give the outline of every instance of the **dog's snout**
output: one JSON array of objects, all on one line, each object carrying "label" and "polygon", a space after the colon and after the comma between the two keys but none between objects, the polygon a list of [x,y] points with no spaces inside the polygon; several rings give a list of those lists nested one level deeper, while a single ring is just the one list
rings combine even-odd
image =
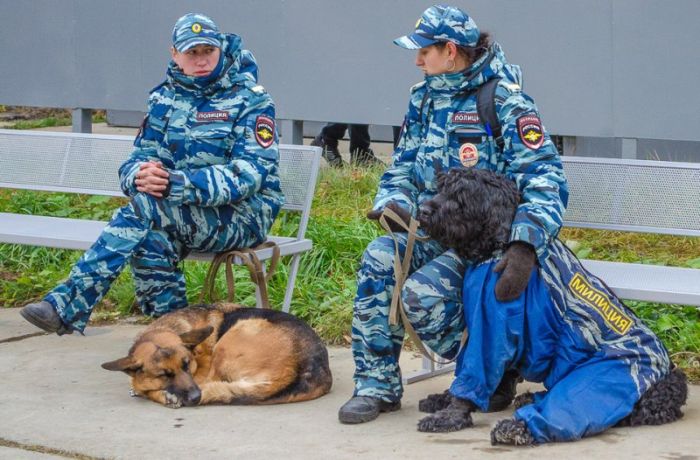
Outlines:
[{"label": "dog's snout", "polygon": [[165,391],[171,394],[184,406],[194,406],[199,404],[201,400],[201,391],[192,378],[193,377],[182,374],[179,382],[177,379],[168,386]]},{"label": "dog's snout", "polygon": [[183,402],[185,406],[193,406],[198,405],[201,399],[201,390],[196,387],[189,390],[186,394]]}]

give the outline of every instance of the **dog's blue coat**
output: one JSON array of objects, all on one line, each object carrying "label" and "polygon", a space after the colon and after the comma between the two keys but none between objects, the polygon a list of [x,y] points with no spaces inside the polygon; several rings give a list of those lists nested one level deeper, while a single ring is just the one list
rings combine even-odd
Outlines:
[{"label": "dog's blue coat", "polygon": [[[500,275],[492,270],[499,259],[491,259],[467,269],[463,291],[465,322],[470,333],[467,345],[459,357],[455,380],[450,388],[451,394],[470,400],[482,409],[486,408],[506,369],[516,368],[527,381],[542,382],[548,391],[536,394],[534,403],[516,410],[515,417],[526,423],[536,442],[568,441],[604,431],[631,413],[635,404],[649,387],[663,378],[671,371],[669,356],[662,343],[599,279],[588,273],[560,241],[554,239],[549,248],[550,257],[540,269],[533,272],[526,291],[517,299],[506,303],[495,300],[494,287]],[[570,285],[577,275],[579,291]],[[596,291],[583,289],[584,284]]]}]

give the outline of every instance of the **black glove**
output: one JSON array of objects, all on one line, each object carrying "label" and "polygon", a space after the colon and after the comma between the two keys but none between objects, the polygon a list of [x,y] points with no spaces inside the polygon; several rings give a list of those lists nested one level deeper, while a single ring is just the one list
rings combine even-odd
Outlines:
[{"label": "black glove", "polygon": [[[389,202],[385,207],[395,212],[408,227],[410,222],[411,216],[408,212],[395,202]],[[372,210],[367,213],[367,218],[371,220],[376,220],[378,221],[383,212],[383,209],[379,210]],[[387,219],[390,229],[394,232],[405,232],[406,230],[398,224],[391,220]]]},{"label": "black glove", "polygon": [[533,246],[527,243],[515,241],[507,249],[500,262],[494,267],[494,271],[502,274],[495,287],[495,291],[496,299],[503,302],[514,300],[524,291],[527,286],[532,270],[536,263],[536,255]]}]

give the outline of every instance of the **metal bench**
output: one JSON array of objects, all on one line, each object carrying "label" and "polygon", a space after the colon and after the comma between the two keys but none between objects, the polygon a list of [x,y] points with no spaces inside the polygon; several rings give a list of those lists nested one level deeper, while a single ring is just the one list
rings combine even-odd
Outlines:
[{"label": "metal bench", "polygon": [[[562,161],[568,181],[570,194],[564,225],[568,227],[700,237],[700,163],[690,163],[563,156]],[[586,269],[603,280],[619,298],[660,303],[700,306],[700,269],[583,259],[582,263]],[[404,378],[405,383],[409,383],[452,371],[453,365],[442,366],[424,358],[422,371]]]},{"label": "metal bench", "polygon": [[[26,189],[44,191],[124,197],[118,182],[117,169],[133,150],[133,138],[129,136],[6,130],[0,130],[0,188]],[[296,237],[269,236],[269,240],[276,242],[280,249],[280,256],[292,256],[283,305],[284,312],[289,310],[301,255],[312,248],[312,241],[305,238],[320,162],[320,148],[292,145],[280,145],[280,178],[286,201],[283,210],[301,213]],[[102,221],[7,213],[0,213],[0,242],[68,249],[85,250],[95,241],[106,224]],[[196,260],[212,260],[214,253],[192,253],[188,258]],[[273,253],[269,248],[256,252],[261,261],[270,258]]]}]

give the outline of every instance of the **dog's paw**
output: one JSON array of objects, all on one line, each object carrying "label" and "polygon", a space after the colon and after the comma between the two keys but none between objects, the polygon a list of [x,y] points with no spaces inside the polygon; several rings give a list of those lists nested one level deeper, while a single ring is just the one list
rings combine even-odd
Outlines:
[{"label": "dog's paw", "polygon": [[534,445],[535,441],[524,422],[520,420],[510,419],[498,421],[491,432],[491,444],[493,445],[502,444],[520,446],[525,446]]},{"label": "dog's paw", "polygon": [[474,425],[469,411],[456,410],[450,409],[443,409],[422,419],[418,423],[418,431],[423,432],[449,432],[458,431]]},{"label": "dog's paw", "polygon": [[534,393],[527,391],[527,392],[520,394],[515,397],[513,401],[513,405],[516,410],[520,408],[534,403]]},{"label": "dog's paw", "polygon": [[132,397],[141,397],[141,394],[137,393],[133,388],[130,388],[129,391],[129,396]]},{"label": "dog's paw", "polygon": [[169,392],[163,390],[163,394],[165,402],[165,406],[174,409],[182,407],[182,401],[175,395]]},{"label": "dog's paw", "polygon": [[442,393],[437,393],[429,395],[425,398],[419,401],[419,411],[427,413],[434,413],[439,411],[448,407],[452,399],[452,395],[450,394],[449,390],[446,390]]}]

